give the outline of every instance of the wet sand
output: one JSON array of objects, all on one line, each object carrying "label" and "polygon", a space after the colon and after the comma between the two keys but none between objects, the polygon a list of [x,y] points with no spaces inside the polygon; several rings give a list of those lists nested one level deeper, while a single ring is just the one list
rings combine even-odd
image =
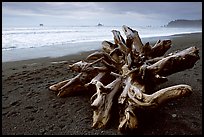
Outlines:
[{"label": "wet sand", "polygon": [[[2,63],[2,134],[5,135],[81,135],[121,135],[121,133],[117,131],[118,124],[117,119],[112,119],[110,125],[104,129],[94,129],[91,127],[92,123],[92,117],[93,113],[89,101],[91,95],[81,95],[72,97],[60,98],[55,95],[52,91],[48,90],[48,87],[53,84],[72,77],[77,74],[66,68],[67,65],[86,58],[92,51],[72,55],[56,58],[42,58],[22,61],[8,62]],[[192,33],[194,34],[176,35],[167,38],[172,40],[172,48],[167,53],[177,50],[182,50],[191,46],[195,46],[199,48],[200,61],[199,59],[193,68],[180,72],[168,76],[168,81],[165,83],[158,86],[158,89],[178,84],[188,84],[193,87],[193,92],[190,96],[172,101],[158,109],[150,112],[143,112],[141,121],[140,122],[141,127],[133,132],[128,132],[127,134],[154,135],[202,135],[202,33]],[[149,42],[155,44],[155,39]]]}]

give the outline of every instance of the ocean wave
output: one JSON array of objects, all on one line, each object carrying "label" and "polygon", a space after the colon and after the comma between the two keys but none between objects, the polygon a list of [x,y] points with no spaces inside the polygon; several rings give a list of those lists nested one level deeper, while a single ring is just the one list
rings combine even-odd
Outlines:
[{"label": "ocean wave", "polygon": [[[33,28],[13,29],[6,29],[8,30],[3,29],[2,34],[2,50],[22,49],[25,48],[33,48],[46,46],[61,45],[68,45],[69,47],[69,43],[73,43],[90,42],[95,41],[112,40],[113,38],[113,34],[112,36],[111,30],[115,29],[121,32],[121,34],[125,39],[125,37],[123,33],[120,29],[122,27],[80,27],[58,28],[54,28],[50,27],[52,28],[47,28],[37,29]],[[175,34],[186,33],[202,31],[202,30],[195,29],[189,28],[182,29],[182,28],[177,29],[169,28],[156,28],[136,27],[135,29],[137,30],[141,38],[153,37],[158,36],[167,36]]]},{"label": "ocean wave", "polygon": [[46,43],[36,44],[31,44],[33,45],[29,44],[22,44],[18,43],[20,44],[15,44],[15,46],[7,46],[3,45],[6,47],[2,47],[3,52],[5,50],[23,49],[35,48],[46,47],[52,47],[53,45],[56,46],[60,47],[66,45],[67,45],[67,47],[73,48],[73,45],[71,44],[75,43],[90,42],[98,41],[100,40],[92,39],[83,39],[79,40],[72,40],[57,42],[59,41],[55,42]]},{"label": "ocean wave", "polygon": [[2,47],[2,50],[6,50],[18,48],[15,46],[11,46],[9,47]]},{"label": "ocean wave", "polygon": [[91,32],[89,31],[72,31],[68,30],[70,31],[43,31],[37,32],[39,31],[31,32],[2,32],[2,35],[15,35],[30,34],[49,34],[50,33],[54,34],[57,33],[55,34],[60,33],[77,33],[75,32],[80,33],[78,32],[82,33],[87,32]]}]

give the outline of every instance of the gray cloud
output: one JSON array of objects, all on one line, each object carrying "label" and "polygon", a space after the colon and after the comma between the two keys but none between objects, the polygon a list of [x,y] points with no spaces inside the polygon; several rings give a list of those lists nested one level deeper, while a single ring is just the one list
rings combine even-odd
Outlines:
[{"label": "gray cloud", "polygon": [[15,22],[18,23],[18,16],[21,21],[24,17],[28,19],[36,19],[33,21],[44,21],[50,23],[50,20],[59,20],[55,22],[67,23],[67,25],[75,24],[74,21],[81,21],[76,24],[90,24],[94,24],[99,21],[112,25],[120,25],[120,22],[128,22],[133,24],[137,23],[147,25],[147,23],[151,23],[156,24],[163,25],[169,21],[177,19],[202,19],[202,2],[62,2],[58,3],[54,2],[3,2],[2,7],[3,23],[8,25],[8,17],[10,20],[12,16],[14,21],[15,18]]}]

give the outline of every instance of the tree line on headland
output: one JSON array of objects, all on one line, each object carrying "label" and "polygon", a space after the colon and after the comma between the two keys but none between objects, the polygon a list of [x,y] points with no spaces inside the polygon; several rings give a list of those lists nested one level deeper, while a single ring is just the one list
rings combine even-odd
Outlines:
[{"label": "tree line on headland", "polygon": [[168,27],[202,27],[202,19],[198,20],[189,20],[180,19],[172,21],[171,21],[165,26]]}]

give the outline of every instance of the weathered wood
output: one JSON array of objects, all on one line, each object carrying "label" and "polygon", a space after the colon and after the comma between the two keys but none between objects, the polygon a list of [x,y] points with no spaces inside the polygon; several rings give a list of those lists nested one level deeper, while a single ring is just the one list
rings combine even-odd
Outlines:
[{"label": "weathered wood", "polygon": [[123,24],[122,28],[125,34],[128,39],[132,39],[133,43],[131,44],[133,44],[131,48],[137,52],[141,53],[143,49],[143,45],[144,46],[141,40],[141,39],[138,34],[138,31],[134,30],[133,30],[130,28],[124,25]]},{"label": "weathered wood", "polygon": [[166,52],[167,50],[171,48],[171,43],[172,45],[171,40],[164,40],[162,41],[158,40],[156,44],[151,48],[151,52],[149,56],[152,58],[163,56]]},{"label": "weathered wood", "polygon": [[106,127],[110,120],[113,103],[115,103],[119,111],[119,122],[118,131],[125,131],[129,129],[134,129],[139,126],[139,122],[137,115],[139,109],[153,109],[157,108],[166,102],[192,94],[192,89],[189,85],[183,84],[173,86],[154,91],[152,87],[167,81],[167,76],[177,72],[192,68],[199,59],[198,49],[195,47],[190,47],[181,51],[172,53],[165,55],[165,53],[171,48],[172,40],[158,40],[153,47],[148,41],[144,46],[138,33],[139,32],[124,25],[122,28],[126,36],[126,42],[118,30],[112,30],[114,38],[114,43],[107,41],[102,41],[102,51],[98,51],[91,54],[84,60],[69,65],[69,68],[79,74],[73,78],[55,84],[50,86],[49,89],[55,91],[59,97],[75,95],[80,91],[86,92],[93,91],[93,94],[90,100],[93,111],[93,122],[92,127],[97,128]]},{"label": "weathered wood", "polygon": [[177,72],[192,68],[196,62],[199,58],[198,53],[198,49],[195,47],[191,47],[189,48],[184,50],[176,53],[174,54],[163,58],[152,65],[148,66],[147,69],[150,73],[155,74],[157,74],[163,76],[167,76]]},{"label": "weathered wood", "polygon": [[118,47],[118,45],[116,44],[114,44],[108,41],[103,41],[102,44],[102,48],[105,52],[109,53],[114,50],[114,49]]},{"label": "weathered wood", "polygon": [[97,91],[91,98],[91,106],[93,109],[93,123],[92,127],[97,128],[101,128],[106,126],[110,118],[110,114],[112,107],[113,103],[113,99],[116,93],[120,91],[119,90],[121,86],[122,79],[120,77],[118,78],[117,78],[112,82],[106,86],[105,86],[99,81],[95,81],[95,83]]},{"label": "weathered wood", "polygon": [[[186,96],[190,95],[192,92],[192,88],[188,85],[181,84],[181,85],[172,86],[167,88],[162,89],[150,95],[143,93],[135,87],[137,89],[133,91],[130,87],[128,91],[126,88],[125,92],[122,93],[118,101],[121,107],[122,106],[120,110],[120,116],[118,130],[120,130],[122,132],[129,129],[134,129],[138,127],[139,123],[137,117],[137,109],[153,109],[157,108],[163,104],[168,101]],[[131,87],[133,85],[129,86]]]}]

